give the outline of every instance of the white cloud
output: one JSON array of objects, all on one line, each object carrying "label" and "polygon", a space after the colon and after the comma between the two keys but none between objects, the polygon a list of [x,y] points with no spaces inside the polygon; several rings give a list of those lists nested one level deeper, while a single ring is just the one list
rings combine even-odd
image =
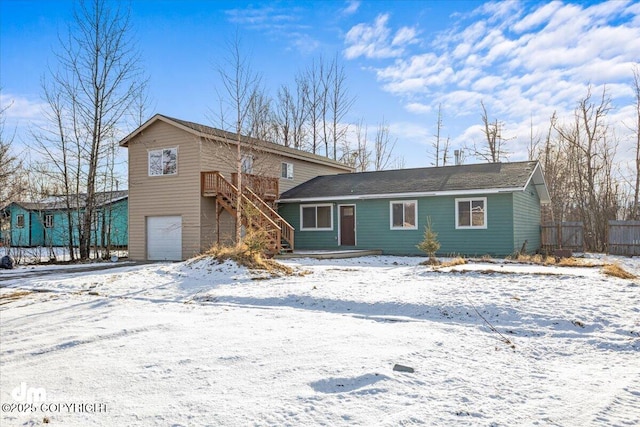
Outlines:
[{"label": "white cloud", "polygon": [[342,14],[345,15],[351,15],[357,12],[362,2],[358,1],[352,0],[351,1],[347,1],[347,6],[342,10]]},{"label": "white cloud", "polygon": [[388,26],[389,14],[380,14],[372,25],[363,23],[355,25],[346,33],[345,40],[346,47],[344,54],[347,59],[354,59],[362,56],[368,58],[390,58],[397,57],[403,54],[407,45],[416,43],[417,30],[410,27],[402,27],[393,34],[392,30]]},{"label": "white cloud", "polygon": [[518,33],[529,30],[542,24],[548,21],[562,5],[562,2],[558,1],[553,1],[541,7],[532,13],[526,16],[511,27],[513,30]]},{"label": "white cloud", "polygon": [[417,102],[409,102],[405,107],[406,110],[412,113],[419,114],[425,114],[430,113],[432,112],[432,108],[430,105]]},{"label": "white cloud", "polygon": [[5,118],[9,121],[13,122],[21,120],[32,120],[42,118],[43,111],[46,107],[46,104],[38,100],[32,100],[24,96],[9,94],[0,94],[0,105],[4,112]]},{"label": "white cloud", "polygon": [[414,42],[417,35],[417,32],[415,28],[407,27],[401,27],[396,33],[391,43],[394,46],[401,46],[406,44],[410,44]]},{"label": "white cloud", "polygon": [[491,116],[505,122],[506,136],[514,136],[512,160],[525,159],[533,119],[534,134],[545,134],[554,111],[564,120],[571,120],[577,103],[585,96],[590,84],[594,94],[599,93],[605,85],[616,106],[609,118],[619,137],[628,139],[629,130],[620,124],[624,120],[634,122],[628,105],[632,103],[631,80],[631,65],[640,61],[640,3],[621,1],[586,4],[555,1],[551,3],[534,4],[511,1],[487,3],[466,16],[461,16],[443,32],[418,41],[422,34],[408,34],[406,38],[416,45],[410,50],[394,50],[392,33],[385,14],[375,25],[363,26],[372,33],[368,39],[360,32],[358,40],[370,40],[367,50],[353,51],[351,57],[390,59],[374,70],[382,89],[403,99],[406,113],[420,115],[420,120],[436,122],[437,105],[442,104],[446,112],[444,121],[457,129],[451,141],[455,147],[482,141],[479,131],[481,100],[485,102]]},{"label": "white cloud", "polygon": [[320,42],[311,36],[312,26],[302,23],[301,11],[296,8],[278,8],[270,6],[260,7],[249,6],[243,9],[232,9],[225,11],[229,21],[242,26],[250,30],[261,32],[270,37],[276,39],[284,40],[297,50],[305,54],[313,51],[319,47]]}]

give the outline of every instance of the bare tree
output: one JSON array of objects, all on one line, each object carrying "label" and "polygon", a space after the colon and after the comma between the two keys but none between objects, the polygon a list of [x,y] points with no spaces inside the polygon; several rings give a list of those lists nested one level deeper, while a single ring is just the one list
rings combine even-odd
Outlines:
[{"label": "bare tree", "polygon": [[256,102],[255,97],[263,93],[261,89],[261,78],[257,73],[253,72],[246,56],[242,56],[240,38],[236,32],[235,38],[227,44],[227,56],[222,64],[218,65],[218,72],[224,93],[220,94],[222,108],[220,115],[222,122],[225,115],[225,110],[229,110],[234,119],[233,130],[236,138],[234,142],[236,147],[235,157],[237,180],[235,231],[235,241],[237,246],[242,243],[242,198],[243,190],[242,186],[243,160],[242,133],[248,121],[252,107]]},{"label": "bare tree", "polygon": [[397,142],[397,139],[391,139],[389,127],[383,118],[381,122],[378,124],[374,143],[374,167],[376,171],[387,169],[391,165],[393,151]]},{"label": "bare tree", "polygon": [[304,72],[304,79],[306,82],[307,89],[305,92],[305,104],[308,110],[308,119],[310,131],[310,151],[316,155],[320,141],[321,135],[320,131],[322,127],[322,101],[324,97],[323,92],[323,84],[322,80],[323,74],[323,70],[320,64],[314,60],[309,68]]},{"label": "bare tree", "polygon": [[434,151],[431,157],[433,160],[432,165],[437,167],[442,166],[446,166],[449,161],[450,137],[448,136],[444,141],[441,134],[443,126],[442,105],[439,103],[437,118],[435,139],[431,145]]},{"label": "bare tree", "polygon": [[250,94],[245,127],[243,130],[243,135],[267,141],[274,141],[276,138],[276,120],[271,105],[271,100],[261,88],[257,86],[256,93]]},{"label": "bare tree", "polygon": [[371,153],[368,144],[368,129],[361,119],[355,126],[355,147],[346,139],[341,142],[341,161],[346,164],[354,168],[355,172],[361,172],[369,170]]},{"label": "bare tree", "polygon": [[619,208],[620,189],[614,179],[614,159],[617,147],[617,142],[607,123],[607,115],[611,108],[611,100],[605,87],[598,102],[592,100],[591,88],[589,88],[585,97],[579,101],[574,113],[574,123],[565,125],[556,124],[555,129],[558,133],[562,144],[561,149],[568,155],[566,167],[569,171],[571,194],[571,206],[585,226],[585,242],[589,250],[604,251],[606,243],[607,220],[616,218]]},{"label": "bare tree", "polygon": [[637,220],[640,216],[640,155],[640,66],[635,63],[633,70],[633,83],[636,118],[635,128],[633,131],[635,138],[635,180],[633,202],[631,209],[631,218]]},{"label": "bare tree", "polygon": [[348,129],[348,125],[342,124],[344,118],[350,110],[355,101],[355,97],[350,96],[346,84],[346,75],[343,66],[338,63],[337,54],[331,64],[331,91],[330,95],[331,103],[331,128],[333,152],[333,159],[337,160],[337,148],[342,140],[344,142]]},{"label": "bare tree", "polygon": [[487,110],[482,100],[481,105],[483,111],[482,115],[483,129],[483,133],[486,139],[486,146],[479,148],[474,145],[474,155],[491,163],[496,163],[508,158],[508,153],[504,147],[506,140],[502,134],[503,123],[499,122],[496,118],[494,121],[489,120]]},{"label": "bare tree", "polygon": [[534,134],[533,118],[531,115],[530,120],[530,136],[529,143],[527,148],[528,160],[534,160],[539,150],[539,146],[541,142],[541,138],[536,134]]},{"label": "bare tree", "polygon": [[130,37],[131,27],[129,12],[105,0],[79,1],[74,10],[74,17],[68,28],[68,35],[64,38],[60,37],[60,50],[56,55],[59,69],[50,72],[50,84],[45,84],[45,96],[52,111],[49,118],[54,130],[50,133],[59,137],[58,146],[74,158],[77,168],[69,170],[69,161],[62,161],[62,168],[58,167],[58,172],[69,175],[63,179],[69,181],[65,187],[71,188],[71,181],[75,181],[76,195],[82,190],[86,193],[78,229],[80,257],[84,260],[90,256],[92,228],[96,207],[97,180],[111,146],[117,144],[116,136],[120,134],[119,130],[145,86],[146,80],[139,65],[139,55]]},{"label": "bare tree", "polygon": [[25,182],[22,169],[22,162],[16,155],[12,153],[12,145],[15,133],[7,134],[5,130],[6,117],[6,113],[12,104],[0,107],[0,209],[17,198],[25,191]]},{"label": "bare tree", "polygon": [[442,105],[439,103],[438,110],[436,128],[435,141],[431,144],[434,151],[433,157],[435,161],[432,164],[437,167],[440,166],[440,160],[441,140],[440,135],[442,127]]},{"label": "bare tree", "polygon": [[286,147],[292,146],[293,120],[294,107],[295,102],[290,90],[286,85],[282,85],[278,90],[277,97],[276,111],[274,116],[276,129],[276,140]]}]

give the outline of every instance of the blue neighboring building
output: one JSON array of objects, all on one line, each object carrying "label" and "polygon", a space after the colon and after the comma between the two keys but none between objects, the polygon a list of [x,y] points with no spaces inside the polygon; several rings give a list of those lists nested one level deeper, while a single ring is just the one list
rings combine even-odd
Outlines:
[{"label": "blue neighboring building", "polygon": [[[79,243],[77,227],[79,217],[83,215],[85,202],[84,195],[72,198],[72,205],[80,207],[68,210],[64,196],[53,197],[41,202],[13,202],[1,210],[4,225],[2,229],[2,243],[7,246],[20,247],[27,247],[44,246],[49,247],[68,246],[70,238],[69,222],[72,222],[73,245],[77,247]],[[124,247],[128,246],[128,191],[114,191],[97,193],[97,206],[91,240],[93,245],[99,246]]]}]

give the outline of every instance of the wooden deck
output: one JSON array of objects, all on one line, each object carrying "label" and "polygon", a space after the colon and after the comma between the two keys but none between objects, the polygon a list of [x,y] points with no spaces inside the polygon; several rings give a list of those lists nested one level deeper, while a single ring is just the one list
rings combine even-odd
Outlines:
[{"label": "wooden deck", "polygon": [[360,257],[382,255],[382,250],[315,250],[317,251],[309,250],[307,251],[304,250],[300,251],[295,251],[292,253],[274,255],[276,259],[290,259],[303,258],[326,259],[340,259]]}]

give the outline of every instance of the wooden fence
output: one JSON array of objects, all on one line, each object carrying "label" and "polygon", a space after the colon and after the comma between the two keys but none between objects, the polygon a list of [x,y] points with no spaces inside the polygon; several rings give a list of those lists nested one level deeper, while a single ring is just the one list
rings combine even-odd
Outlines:
[{"label": "wooden fence", "polygon": [[579,252],[584,250],[584,234],[582,222],[564,222],[545,225],[541,226],[541,238],[542,250],[550,252],[559,249],[565,249]]},{"label": "wooden fence", "polygon": [[640,254],[640,221],[620,221],[610,220],[608,223],[608,253],[614,255],[636,256]]}]

